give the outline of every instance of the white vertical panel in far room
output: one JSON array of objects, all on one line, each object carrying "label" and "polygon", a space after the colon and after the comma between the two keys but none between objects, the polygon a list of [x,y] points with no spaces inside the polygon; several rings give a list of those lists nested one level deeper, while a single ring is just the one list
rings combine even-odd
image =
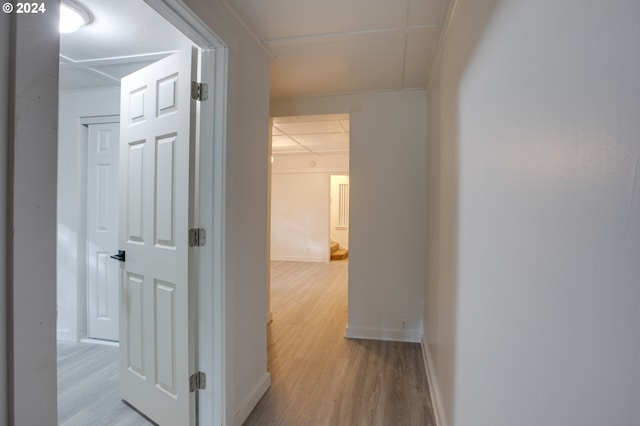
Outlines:
[{"label": "white vertical panel in far room", "polygon": [[341,228],[348,228],[348,213],[349,187],[347,183],[343,183],[339,185],[339,214],[337,227]]},{"label": "white vertical panel in far room", "polygon": [[330,228],[330,236],[332,240],[338,242],[342,248],[349,248],[349,175],[331,175],[330,180],[331,189],[330,200],[331,219]]}]

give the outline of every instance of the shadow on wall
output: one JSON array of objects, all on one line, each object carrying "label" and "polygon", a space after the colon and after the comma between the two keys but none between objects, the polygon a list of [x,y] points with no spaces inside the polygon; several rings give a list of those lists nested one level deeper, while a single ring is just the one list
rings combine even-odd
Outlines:
[{"label": "shadow on wall", "polygon": [[[451,52],[445,48],[445,52],[434,64],[428,87],[427,148],[427,249],[424,312],[424,343],[427,361],[427,367],[435,400],[435,410],[442,426],[457,424],[454,416],[456,388],[456,361],[459,349],[457,339],[457,324],[459,297],[457,272],[458,268],[459,190],[460,159],[459,144],[459,92],[465,73],[491,21],[500,0],[472,1],[453,1],[453,16],[445,45],[462,46]],[[474,19],[464,19],[470,15]]]}]

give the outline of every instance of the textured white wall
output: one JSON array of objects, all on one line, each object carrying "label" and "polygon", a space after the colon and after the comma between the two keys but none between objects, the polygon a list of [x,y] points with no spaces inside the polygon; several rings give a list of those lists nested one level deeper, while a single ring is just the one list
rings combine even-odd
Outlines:
[{"label": "textured white wall", "polygon": [[[608,425],[640,425],[640,389],[638,385],[640,358],[640,285],[640,192],[638,166],[640,158],[640,86],[639,27],[640,5],[637,1],[560,0],[477,1],[460,0],[443,57],[440,79],[429,107],[431,121],[438,120],[437,140],[429,141],[442,160],[438,189],[429,199],[440,202],[439,227],[446,221],[444,207],[452,207],[453,226],[445,224],[437,249],[441,257],[439,281],[427,282],[425,310],[441,310],[439,316],[426,312],[425,334],[449,425],[461,426]],[[430,295],[442,296],[447,305],[437,307]]]},{"label": "textured white wall", "polygon": [[271,116],[282,116],[339,113],[350,113],[350,213],[351,217],[349,259],[349,321],[347,333],[349,337],[418,341],[422,335],[422,308],[425,273],[425,181],[426,99],[424,91],[368,93],[356,95],[317,97],[274,102],[271,106]]},{"label": "textured white wall", "polygon": [[55,303],[56,239],[56,154],[57,150],[58,52],[59,43],[57,1],[44,0],[47,13],[35,15],[15,15],[16,22],[14,44],[15,56],[10,63],[16,67],[15,75],[10,81],[10,88],[15,91],[15,104],[11,106],[14,131],[10,143],[13,148],[11,161],[13,165],[10,186],[13,191],[11,203],[12,211],[12,239],[8,255],[12,268],[11,282],[12,292],[9,302],[12,306],[10,329],[12,344],[8,351],[13,360],[10,374],[13,378],[10,400],[12,408],[12,424],[19,425],[51,424],[55,422],[57,409],[56,389],[56,348],[55,341],[56,319]]},{"label": "textured white wall", "polygon": [[59,100],[58,141],[57,224],[57,337],[61,340],[76,341],[86,333],[86,313],[78,312],[78,305],[83,306],[86,297],[85,278],[86,253],[85,249],[86,231],[86,128],[79,123],[80,117],[88,117],[112,115],[119,116],[120,87],[105,87],[101,88],[61,92]]}]

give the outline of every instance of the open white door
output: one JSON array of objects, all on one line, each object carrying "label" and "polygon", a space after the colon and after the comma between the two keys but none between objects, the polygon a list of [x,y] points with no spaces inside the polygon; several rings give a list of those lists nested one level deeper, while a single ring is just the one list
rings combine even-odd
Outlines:
[{"label": "open white door", "polygon": [[194,313],[189,304],[191,292],[197,287],[189,282],[188,233],[193,189],[190,184],[190,166],[194,143],[195,105],[191,98],[190,87],[194,78],[196,49],[170,56],[122,79],[121,94],[120,207],[120,247],[124,252],[120,305],[120,380],[123,399],[161,426],[195,425],[195,395],[190,391],[189,378],[194,369]]}]

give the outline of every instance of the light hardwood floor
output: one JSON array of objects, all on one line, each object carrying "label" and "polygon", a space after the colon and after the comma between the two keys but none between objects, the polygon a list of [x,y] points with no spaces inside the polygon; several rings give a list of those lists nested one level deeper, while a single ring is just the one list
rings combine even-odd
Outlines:
[{"label": "light hardwood floor", "polygon": [[243,425],[281,425],[286,426],[313,425],[350,426],[355,425],[420,425],[431,426],[435,425],[420,347],[418,344],[344,339],[347,320],[347,280],[348,260],[325,263],[271,262],[271,306],[273,321],[268,328],[268,368],[272,375],[272,386]]},{"label": "light hardwood floor", "polygon": [[[268,328],[269,359],[268,368],[272,375],[272,386],[246,421],[244,426],[297,426],[416,425],[435,426],[419,344],[344,339],[347,314],[347,260],[326,263],[272,262],[271,303],[274,320]],[[62,426],[147,426],[152,424],[120,400],[118,389],[118,355],[115,347],[83,343],[58,342],[58,424]]]},{"label": "light hardwood floor", "polygon": [[57,346],[58,354],[58,426],[146,426],[154,425],[120,400],[118,382],[118,347],[86,343],[63,342],[59,341]]}]

